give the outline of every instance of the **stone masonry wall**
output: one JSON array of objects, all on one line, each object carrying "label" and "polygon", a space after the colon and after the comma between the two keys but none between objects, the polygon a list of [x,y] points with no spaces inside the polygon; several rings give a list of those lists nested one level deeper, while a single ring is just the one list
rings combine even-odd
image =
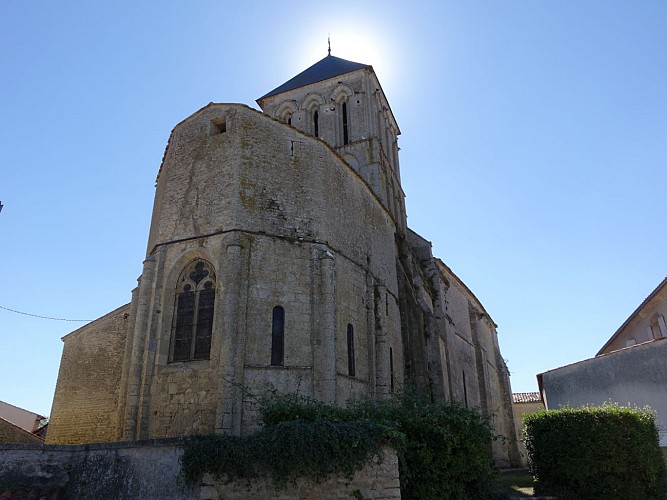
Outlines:
[{"label": "stone masonry wall", "polygon": [[125,305],[86,325],[63,338],[64,345],[46,442],[50,444],[71,444],[114,441],[118,439],[116,432],[118,421],[118,411],[121,368],[128,326],[129,305]]},{"label": "stone masonry wall", "polygon": [[[290,117],[292,127],[314,136],[313,112],[318,111],[319,137],[336,149],[355,169],[359,171],[392,213],[400,228],[404,231],[406,227],[404,197],[400,184],[397,137],[400,131],[376,75],[369,67],[347,73],[325,80],[260,99],[259,103],[265,113],[286,123]],[[344,142],[342,107],[346,101],[349,142]]]},{"label": "stone masonry wall", "polygon": [[[242,105],[221,105],[208,105],[177,126],[174,130],[158,180],[158,195],[152,224],[150,249],[162,244],[224,231],[239,230],[307,241],[325,242],[335,250],[346,254],[351,260],[369,266],[375,276],[396,292],[394,234],[396,227],[389,214],[360,175],[355,171],[324,143]],[[210,135],[211,124],[226,119],[226,132]]]},{"label": "stone masonry wall", "polygon": [[176,500],[249,499],[315,500],[352,498],[356,495],[366,498],[387,500],[400,498],[400,487],[397,458],[393,450],[387,449],[381,462],[375,460],[351,479],[334,477],[320,483],[303,480],[278,491],[266,479],[247,482],[227,483],[206,475],[199,484],[190,485],[185,482],[181,472],[182,441],[177,439],[128,443],[98,444],[83,446],[33,445],[0,445],[0,492],[9,487],[29,490],[58,491],[59,499],[93,498],[97,500],[153,499]]},{"label": "stone masonry wall", "polygon": [[440,314],[443,316],[446,335],[446,353],[449,370],[451,398],[465,404],[472,408],[481,406],[479,387],[476,366],[476,355],[469,315],[469,297],[464,287],[452,275],[444,274],[444,279],[441,289],[438,303],[441,308]]},{"label": "stone masonry wall", "polygon": [[284,489],[277,489],[267,480],[258,480],[250,482],[237,482],[226,484],[208,475],[203,478],[199,497],[203,500],[244,500],[248,499],[257,500],[332,500],[358,498],[381,500],[401,499],[400,482],[398,471],[398,460],[394,451],[387,449],[382,460],[375,459],[365,468],[355,474],[353,478],[337,477],[331,477],[319,483],[304,479],[298,480],[295,485],[290,485]]},{"label": "stone masonry wall", "polygon": [[[134,352],[125,371],[128,375],[128,409],[124,416],[124,439],[158,438],[213,432],[249,433],[256,427],[254,403],[241,397],[246,390],[258,395],[271,388],[344,404],[350,397],[373,396],[377,373],[388,376],[389,352],[393,348],[394,376],[400,382],[403,378],[394,245],[395,222],[359,174],[324,143],[242,105],[209,105],[175,127],[159,176],[147,261],[137,294],[145,312],[135,326]],[[196,258],[206,259],[215,269],[217,278],[213,333],[210,359],[183,363],[169,363],[169,348],[173,318],[175,282],[184,266]],[[271,319],[274,306],[285,308],[285,353],[283,366],[271,366]],[[354,328],[355,376],[348,375],[346,325]],[[378,331],[384,337],[378,349],[374,338]]]}]

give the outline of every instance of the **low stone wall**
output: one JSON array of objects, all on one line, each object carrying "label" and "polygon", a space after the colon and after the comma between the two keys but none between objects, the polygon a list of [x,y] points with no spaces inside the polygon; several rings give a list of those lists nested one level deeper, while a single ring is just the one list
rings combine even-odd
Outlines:
[{"label": "low stone wall", "polygon": [[383,461],[375,460],[350,480],[336,477],[320,483],[301,480],[283,490],[277,490],[266,480],[226,483],[206,475],[198,485],[187,485],[181,474],[180,458],[183,452],[181,438],[160,440],[68,446],[64,445],[18,445],[0,444],[0,492],[9,489],[59,491],[59,499],[90,498],[105,500],[149,498],[194,500],[233,499],[280,499],[284,500],[362,498],[385,499],[400,499],[398,464],[395,452],[390,449],[385,451]]},{"label": "low stone wall", "polygon": [[269,480],[257,480],[249,482],[237,482],[225,484],[209,475],[205,475],[202,481],[200,496],[201,500],[243,500],[247,499],[262,500],[301,500],[305,499],[320,500],[350,499],[357,498],[380,500],[401,499],[398,469],[398,461],[394,450],[387,449],[381,461],[375,460],[351,479],[340,477],[335,477],[319,483],[303,479],[283,490],[277,490]]}]

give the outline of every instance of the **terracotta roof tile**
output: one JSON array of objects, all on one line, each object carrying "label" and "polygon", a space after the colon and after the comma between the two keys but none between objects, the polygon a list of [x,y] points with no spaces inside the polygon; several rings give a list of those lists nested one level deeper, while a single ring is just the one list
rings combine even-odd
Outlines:
[{"label": "terracotta roof tile", "polygon": [[524,393],[513,393],[512,395],[513,399],[513,403],[537,403],[542,401],[541,397],[539,392],[526,392]]}]

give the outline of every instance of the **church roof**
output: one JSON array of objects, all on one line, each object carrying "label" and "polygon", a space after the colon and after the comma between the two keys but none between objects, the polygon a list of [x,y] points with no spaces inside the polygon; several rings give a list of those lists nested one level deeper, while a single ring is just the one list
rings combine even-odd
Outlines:
[{"label": "church roof", "polygon": [[360,69],[369,68],[372,66],[347,60],[333,56],[329,54],[321,60],[278,87],[258,99],[258,101],[267,97],[271,96],[301,87]]}]

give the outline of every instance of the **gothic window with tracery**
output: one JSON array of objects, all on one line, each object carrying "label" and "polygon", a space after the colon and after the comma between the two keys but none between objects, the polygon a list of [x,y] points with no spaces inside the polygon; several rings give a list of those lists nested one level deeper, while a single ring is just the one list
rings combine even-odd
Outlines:
[{"label": "gothic window with tracery", "polygon": [[215,289],[216,279],[213,266],[205,260],[198,259],[187,266],[179,278],[176,289],[170,360],[174,362],[208,359],[210,354],[215,298]]}]

